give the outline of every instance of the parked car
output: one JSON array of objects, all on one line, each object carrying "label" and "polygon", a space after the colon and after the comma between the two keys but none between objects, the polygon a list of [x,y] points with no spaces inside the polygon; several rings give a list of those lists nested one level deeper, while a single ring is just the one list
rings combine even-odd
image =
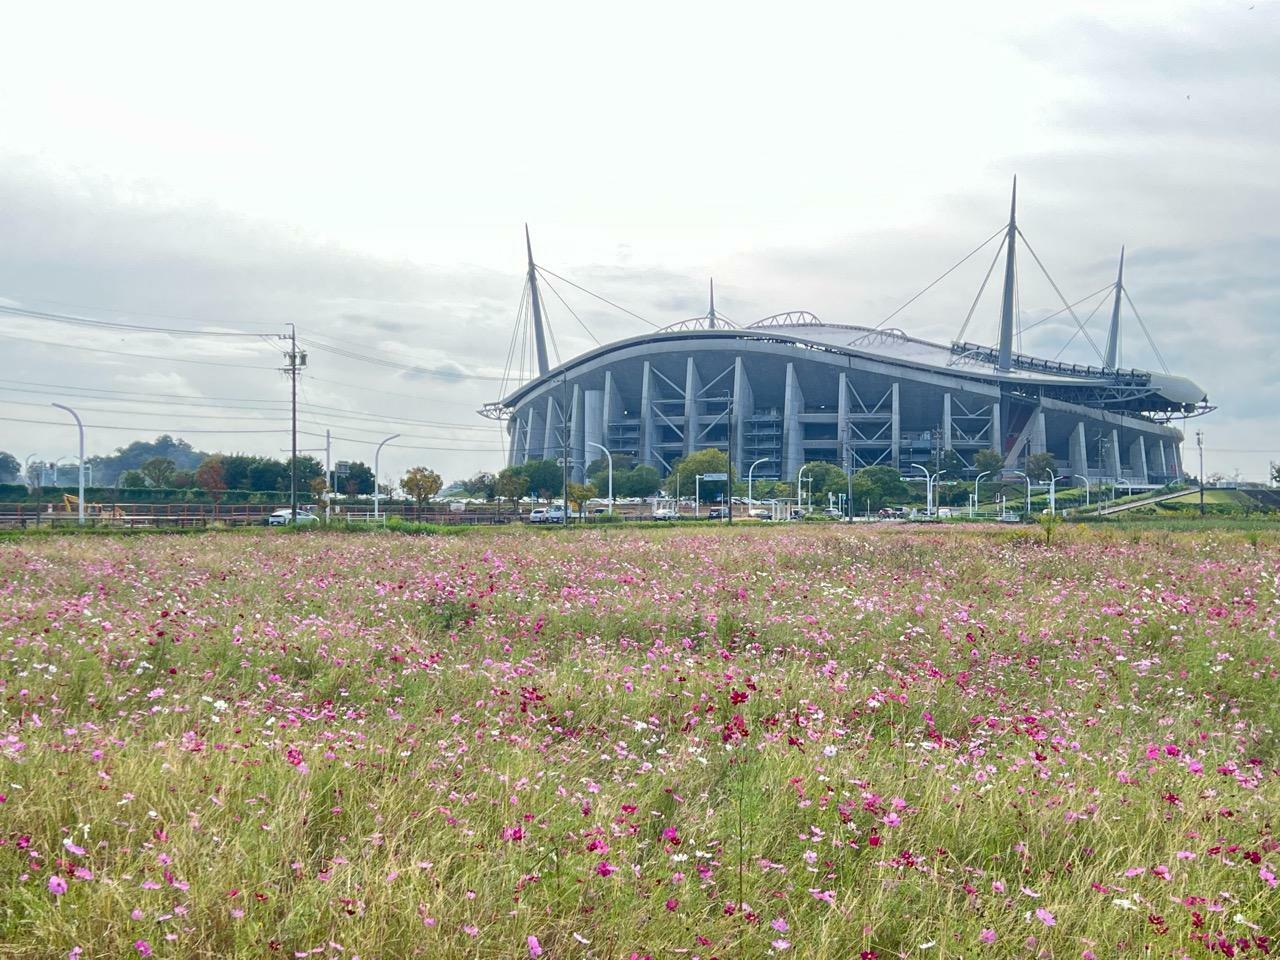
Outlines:
[{"label": "parked car", "polygon": [[754,509],[749,512],[749,516],[752,518],[762,520],[770,520],[772,515],[770,510],[762,509]]},{"label": "parked car", "polygon": [[711,520],[726,519],[729,515],[729,509],[725,507],[713,507],[708,511],[707,518]]},{"label": "parked car", "polygon": [[[275,511],[267,517],[266,522],[268,526],[287,525],[292,522],[292,508],[282,508]],[[298,525],[305,525],[317,522],[319,518],[299,507],[296,521]]]},{"label": "parked car", "polygon": [[661,521],[673,521],[678,519],[678,514],[673,510],[666,507],[661,509],[656,509],[653,514],[653,519]]},{"label": "parked car", "polygon": [[831,507],[824,509],[823,514],[828,517],[835,518],[843,517],[843,512],[836,508]]},{"label": "parked car", "polygon": [[528,521],[534,524],[551,523],[563,523],[565,520],[565,512],[563,507],[559,506],[553,506],[545,508],[536,508],[531,511],[529,515]]}]

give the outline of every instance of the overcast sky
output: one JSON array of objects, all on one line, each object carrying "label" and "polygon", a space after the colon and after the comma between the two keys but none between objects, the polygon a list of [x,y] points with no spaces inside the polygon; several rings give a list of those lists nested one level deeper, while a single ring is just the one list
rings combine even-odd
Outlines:
[{"label": "overcast sky", "polygon": [[[1280,455],[1275,371],[1280,300],[1280,5],[1272,0],[1190,5],[1166,1],[1150,4],[562,4],[146,4],[20,5],[6,11],[7,48],[0,67],[0,304],[157,326],[299,333],[422,367],[415,375],[313,351],[302,391],[307,403],[335,409],[303,416],[308,434],[333,426],[335,459],[372,459],[373,441],[393,431],[406,437],[383,452],[384,478],[423,462],[451,479],[502,466],[501,434],[473,411],[498,390],[523,284],[525,221],[542,265],[662,324],[704,312],[707,277],[716,277],[717,306],[740,323],[799,307],[835,322],[875,324],[989,235],[1007,218],[1010,178],[1019,175],[1019,223],[1069,300],[1111,283],[1120,246],[1127,245],[1126,285],[1171,369],[1201,383],[1220,410],[1187,426],[1205,430],[1206,469],[1260,478]],[[74,428],[13,420],[62,421],[51,399],[83,407],[90,454],[170,431],[205,449],[279,455],[288,442],[278,344],[266,339],[186,337],[90,329],[5,316],[0,328],[0,449],[52,458],[75,453]],[[978,256],[892,321],[918,337],[954,338],[990,260]],[[649,329],[561,285],[565,298],[602,342]],[[1020,277],[1024,325],[1061,305],[1026,256]],[[593,346],[569,313],[549,294],[552,330],[564,357]],[[1023,348],[1054,357],[1074,328],[1064,316],[1029,331]],[[1124,362],[1159,369],[1132,314],[1126,315]],[[994,339],[999,297],[988,292],[966,338]],[[72,396],[69,385],[132,392],[143,404]],[[1078,336],[1061,357],[1088,362],[1091,348]],[[1105,341],[1106,307],[1089,324],[1095,342]]]}]

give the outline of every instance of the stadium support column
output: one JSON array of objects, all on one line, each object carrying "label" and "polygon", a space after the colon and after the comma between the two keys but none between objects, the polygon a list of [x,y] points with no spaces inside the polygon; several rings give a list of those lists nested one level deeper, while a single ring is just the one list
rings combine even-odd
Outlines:
[{"label": "stadium support column", "polygon": [[849,427],[849,394],[848,375],[841,371],[838,382],[838,402],[837,439],[841,449],[842,460],[847,460],[848,443],[851,439]]},{"label": "stadium support column", "polygon": [[1155,446],[1153,452],[1158,475],[1163,479],[1167,480],[1170,476],[1166,455],[1166,442],[1162,437]]},{"label": "stadium support column", "polygon": [[1001,405],[999,401],[994,401],[991,406],[990,446],[992,451],[1003,456],[1003,430],[1001,416]]},{"label": "stadium support column", "polygon": [[569,425],[570,465],[570,478],[572,482],[581,483],[585,482],[585,462],[586,450],[584,440],[585,433],[584,412],[584,394],[579,384],[573,386]]},{"label": "stadium support column", "polygon": [[561,417],[554,395],[549,394],[547,398],[546,411],[541,459],[553,460],[561,456],[561,441],[556,428],[556,421]]},{"label": "stadium support column", "polygon": [[693,357],[687,357],[684,414],[684,455],[688,456],[695,451],[697,438],[700,431],[701,413],[701,405],[698,400],[703,388]]},{"label": "stadium support column", "polygon": [[1172,455],[1172,467],[1174,479],[1180,481],[1183,479],[1183,473],[1181,457],[1180,443],[1171,443]]},{"label": "stadium support column", "polygon": [[588,464],[602,456],[596,447],[590,445],[594,443],[604,446],[605,420],[604,414],[605,400],[605,392],[600,390],[585,390],[583,396],[583,419],[584,425],[582,433],[583,444],[581,448],[583,465]]},{"label": "stadium support column", "polygon": [[603,406],[601,415],[604,435],[608,435],[610,424],[622,418],[624,414],[624,410],[621,400],[621,396],[613,377],[612,370],[606,370],[604,377]]},{"label": "stadium support column", "polygon": [[740,476],[746,473],[747,467],[745,463],[745,445],[746,427],[748,420],[754,411],[754,398],[742,358],[738,356],[735,360],[732,407],[734,430],[732,458],[734,471]]},{"label": "stadium support column", "polygon": [[1110,476],[1118,481],[1123,479],[1123,475],[1121,465],[1119,435],[1117,430],[1113,429],[1110,435],[1110,442],[1107,454],[1106,468]]},{"label": "stadium support column", "polygon": [[943,394],[943,417],[942,422],[943,444],[943,449],[949,452],[952,448],[952,399],[950,391]]},{"label": "stadium support column", "polygon": [[1016,176],[1013,183],[1010,217],[1006,233],[1006,263],[1001,312],[1001,319],[998,352],[998,370],[1008,372],[1011,368],[1012,345],[1014,337],[1014,311],[1016,292],[1016,259],[1015,252],[1017,231],[1016,220]]},{"label": "stadium support column", "polygon": [[1069,442],[1069,458],[1070,468],[1073,475],[1088,477],[1087,443],[1086,438],[1085,425],[1083,421],[1079,421],[1071,434]]},{"label": "stadium support column", "polygon": [[[509,435],[507,466],[509,467],[517,465],[517,460],[520,436],[522,429],[522,425],[517,417],[513,416],[507,422],[507,427]],[[326,479],[329,475],[329,471],[326,468]]]},{"label": "stadium support column", "polygon": [[804,462],[804,454],[802,430],[800,415],[803,409],[804,400],[793,363],[788,362],[786,369],[783,420],[783,454],[782,477],[787,480],[794,479]]},{"label": "stadium support column", "polygon": [[895,469],[901,469],[900,462],[901,435],[900,396],[899,382],[894,381],[891,388],[891,439],[892,447],[891,454],[892,464]]},{"label": "stadium support column", "polygon": [[1137,438],[1129,446],[1129,462],[1130,470],[1139,482],[1144,484],[1148,483],[1148,474],[1145,441],[1140,433]]},{"label": "stadium support column", "polygon": [[656,467],[653,446],[654,441],[652,368],[650,362],[646,360],[643,365],[641,396],[640,425],[640,460],[645,465]]},{"label": "stadium support column", "polygon": [[1028,452],[1032,454],[1043,453],[1047,451],[1047,437],[1045,415],[1042,409],[1038,405],[1033,415],[1034,420],[1029,439]]}]

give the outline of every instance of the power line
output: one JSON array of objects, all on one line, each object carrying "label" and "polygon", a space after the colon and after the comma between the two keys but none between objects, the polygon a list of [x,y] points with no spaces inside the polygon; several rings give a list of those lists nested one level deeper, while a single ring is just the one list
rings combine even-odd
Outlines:
[{"label": "power line", "polygon": [[402,370],[448,380],[468,380],[502,382],[502,377],[477,374],[434,371],[421,364],[407,364],[385,358],[373,356],[308,338],[299,338],[299,341],[311,347],[346,358],[389,368]]},{"label": "power line", "polygon": [[[159,430],[163,433],[174,434],[194,433],[224,435],[277,435],[289,432],[288,428],[284,427],[268,430],[220,429],[164,427],[165,428],[143,427],[138,425],[102,424],[84,423],[85,428],[124,431],[136,433]],[[50,426],[65,426],[66,422],[0,416],[0,421]]]},{"label": "power line", "polygon": [[151,326],[47,312],[30,310],[25,308],[0,305],[0,314],[4,314],[73,325],[124,330],[135,332],[159,333],[175,336],[223,337],[249,337],[256,338],[268,335],[260,332],[201,330]]},{"label": "power line", "polygon": [[270,371],[274,372],[277,368],[273,367],[218,361],[118,351],[104,348],[68,343],[61,343],[15,336],[8,334],[0,334],[3,339],[30,343],[65,350],[70,350],[135,358],[231,368]]},{"label": "power line", "polygon": [[[74,303],[47,298],[27,296],[8,298],[17,301],[28,300],[76,309],[108,312],[171,320],[186,321],[194,323],[210,323],[207,319],[196,318],[184,315],[170,314],[115,307]],[[275,324],[260,322],[251,322],[251,324],[278,329],[279,324]]]}]

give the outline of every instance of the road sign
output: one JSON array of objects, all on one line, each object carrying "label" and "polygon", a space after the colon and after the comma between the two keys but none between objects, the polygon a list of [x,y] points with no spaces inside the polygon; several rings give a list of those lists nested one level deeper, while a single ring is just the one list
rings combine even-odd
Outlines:
[{"label": "road sign", "polygon": [[728,477],[726,472],[719,473],[709,473],[701,475],[701,479],[705,481],[725,481]]}]

